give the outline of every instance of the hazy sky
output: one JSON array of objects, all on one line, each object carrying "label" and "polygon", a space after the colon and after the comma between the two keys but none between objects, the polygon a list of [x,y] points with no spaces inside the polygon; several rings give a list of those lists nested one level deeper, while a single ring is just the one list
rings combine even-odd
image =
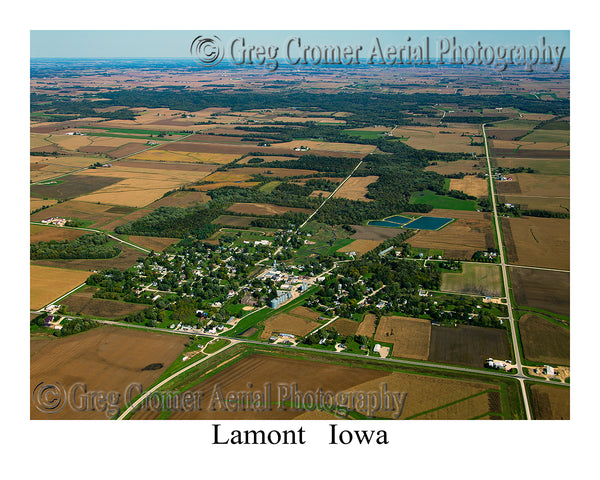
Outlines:
[{"label": "hazy sky", "polygon": [[[67,30],[31,30],[30,57],[91,58],[122,57],[190,57],[190,44],[197,35],[218,35],[226,46],[236,37],[244,37],[247,43],[266,46],[273,45],[282,48],[290,37],[300,37],[304,45],[317,44],[364,45],[366,49],[370,48],[374,38],[378,37],[382,44],[396,45],[417,44],[429,37],[431,44],[431,54],[435,55],[440,39],[455,36],[458,44],[476,46],[479,40],[484,46],[538,45],[542,37],[546,38],[546,45],[565,46],[565,58],[570,57],[569,46],[569,31],[559,30],[537,31],[524,30],[514,31],[428,31],[424,30],[406,31],[392,31],[388,30],[374,31],[343,31],[339,30],[327,31],[244,31],[240,30],[222,31],[197,31],[91,30],[87,31]],[[412,38],[411,42],[406,41],[410,35]]]}]

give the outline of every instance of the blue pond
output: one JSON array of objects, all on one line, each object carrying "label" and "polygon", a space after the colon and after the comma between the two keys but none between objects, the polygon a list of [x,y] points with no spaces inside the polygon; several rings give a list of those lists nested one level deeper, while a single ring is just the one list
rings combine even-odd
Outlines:
[{"label": "blue pond", "polygon": [[404,224],[404,228],[414,229],[431,230],[436,230],[444,226],[449,223],[453,220],[452,218],[434,217],[421,217],[405,225]]}]

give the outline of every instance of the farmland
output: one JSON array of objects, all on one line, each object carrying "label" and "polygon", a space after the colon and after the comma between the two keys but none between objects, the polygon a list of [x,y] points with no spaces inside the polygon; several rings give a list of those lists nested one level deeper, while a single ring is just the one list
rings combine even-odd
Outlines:
[{"label": "farmland", "polygon": [[30,225],[30,243],[37,243],[41,241],[48,242],[53,240],[57,241],[66,240],[73,240],[86,233],[85,231],[38,225]]},{"label": "farmland", "polygon": [[373,314],[366,314],[358,329],[356,333],[357,335],[361,335],[370,338],[375,334],[376,327],[376,323],[377,317]]},{"label": "farmland", "polygon": [[117,257],[106,259],[76,259],[38,260],[31,262],[32,266],[45,267],[51,267],[59,269],[64,269],[79,270],[87,278],[93,270],[100,270],[114,268],[121,270],[125,270],[135,264],[137,260],[142,252],[140,250],[124,245],[120,245],[121,252]]},{"label": "farmland", "polygon": [[446,152],[471,152],[482,153],[482,146],[471,146],[472,139],[469,135],[478,134],[477,129],[472,126],[466,126],[465,128],[431,127],[396,127],[392,132],[395,137],[407,138],[406,143],[412,147],[417,149],[421,149],[425,148],[437,151]]},{"label": "farmland", "polygon": [[426,167],[425,166],[425,171],[432,171],[444,175],[448,175],[461,173],[470,174],[476,174],[482,170],[482,165],[479,159],[474,158],[472,159],[441,162],[435,162]]},{"label": "farmland", "polygon": [[451,179],[450,184],[450,190],[456,190],[461,191],[469,195],[477,197],[487,197],[488,193],[488,185],[486,180],[478,177],[470,175],[472,176],[466,176],[461,179]]},{"label": "farmland", "polygon": [[393,343],[392,356],[396,357],[426,360],[429,355],[429,349],[431,330],[431,323],[429,320],[414,318],[390,316],[385,316],[381,318],[374,337],[376,341],[388,343]]},{"label": "farmland", "polygon": [[534,314],[525,314],[518,321],[519,329],[525,358],[529,361],[547,363],[555,365],[570,365],[570,332],[567,328],[560,326]]},{"label": "farmland", "polygon": [[568,388],[546,385],[531,385],[531,400],[534,418],[542,420],[566,420],[570,419],[570,391]]},{"label": "farmland", "polygon": [[497,297],[502,296],[502,287],[500,271],[500,267],[496,265],[468,263],[462,263],[462,272],[443,273],[441,291],[468,294],[475,294],[485,296],[492,296]]},{"label": "farmland", "polygon": [[276,215],[281,215],[287,212],[291,212],[310,213],[310,210],[293,207],[286,207],[269,204],[251,203],[235,203],[226,210],[232,212],[247,215],[269,216]]},{"label": "farmland", "polygon": [[301,314],[299,315],[290,312],[275,315],[264,321],[264,329],[261,335],[260,339],[267,339],[274,333],[283,333],[301,336],[305,336],[320,325],[312,319]]},{"label": "farmland", "polygon": [[133,304],[98,298],[93,298],[96,289],[88,287],[86,287],[70,295],[60,302],[67,307],[67,313],[74,315],[79,315],[81,314],[94,317],[113,319],[117,318],[146,309],[149,305],[139,304]]},{"label": "farmland", "polygon": [[338,252],[344,253],[351,252],[356,252],[356,254],[360,256],[372,250],[381,244],[381,240],[373,240],[357,239],[339,249]]},{"label": "farmland", "polygon": [[570,272],[545,271],[535,269],[510,267],[509,271],[513,288],[512,289],[517,305],[544,310],[558,314],[568,316],[570,313]]},{"label": "farmland", "polygon": [[63,268],[55,268],[38,265],[30,265],[30,305],[32,309],[37,309],[42,307],[84,282],[89,277],[89,272]]},{"label": "farmland", "polygon": [[502,329],[496,329],[465,325],[456,327],[431,327],[431,341],[429,361],[448,363],[477,367],[482,367],[486,359],[490,357],[501,359],[507,359],[511,357],[506,331]]},{"label": "farmland", "polygon": [[333,198],[337,197],[346,198],[352,200],[373,201],[365,196],[368,192],[367,186],[377,181],[379,177],[375,176],[367,176],[365,177],[353,177],[347,180],[334,195]]},{"label": "farmland", "polygon": [[[146,386],[152,384],[165,369],[169,365],[176,359],[184,347],[185,337],[113,327],[102,327],[50,342],[37,349],[31,356],[30,383],[32,393],[37,383],[46,382],[50,379],[61,384],[67,389],[77,382],[85,383],[90,391],[117,391],[120,395],[119,407],[124,404],[126,390],[131,383],[138,383]],[[45,414],[31,405],[30,415],[32,419],[104,419],[112,417],[104,411],[88,409],[84,412],[77,412],[67,406],[57,413]],[[143,369],[150,364],[159,364],[163,366],[157,370]]]},{"label": "farmland", "polygon": [[502,226],[507,245],[508,261],[512,264],[563,269],[569,269],[569,219],[525,217],[523,218],[502,218]]},{"label": "farmland", "polygon": [[329,330],[335,329],[338,333],[344,336],[355,335],[360,325],[358,322],[343,318],[339,318],[325,328]]}]

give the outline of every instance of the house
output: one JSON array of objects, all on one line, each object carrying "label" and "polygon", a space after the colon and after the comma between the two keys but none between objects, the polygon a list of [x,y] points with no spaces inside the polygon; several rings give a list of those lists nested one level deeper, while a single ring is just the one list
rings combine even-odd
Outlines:
[{"label": "house", "polygon": [[373,349],[374,354],[375,353],[379,353],[381,349],[381,345],[380,344],[376,344]]}]

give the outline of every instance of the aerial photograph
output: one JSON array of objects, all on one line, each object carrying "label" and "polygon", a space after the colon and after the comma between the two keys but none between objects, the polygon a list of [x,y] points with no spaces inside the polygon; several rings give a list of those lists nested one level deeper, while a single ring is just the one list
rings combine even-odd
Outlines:
[{"label": "aerial photograph", "polygon": [[[332,443],[354,441],[346,420],[455,420],[570,420],[570,31],[535,31],[82,31],[32,30],[30,64],[29,297],[30,420],[209,420],[281,420],[292,430],[260,435],[214,427],[215,443],[301,443],[298,427],[319,419],[331,424]],[[168,54],[136,55],[126,48],[138,37],[151,35],[174,47]],[[103,44],[112,35],[123,51],[79,53],[77,42]],[[365,443],[387,440],[378,430]],[[67,40],[74,45],[71,57],[62,48]]]}]

